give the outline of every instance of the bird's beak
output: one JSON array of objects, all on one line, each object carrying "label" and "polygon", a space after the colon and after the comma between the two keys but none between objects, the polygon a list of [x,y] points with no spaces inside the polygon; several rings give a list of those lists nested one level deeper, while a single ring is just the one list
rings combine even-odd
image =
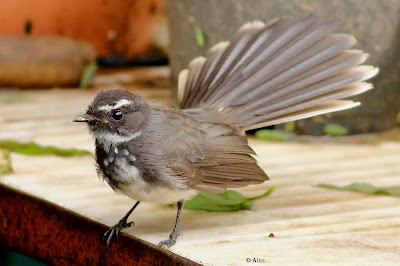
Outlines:
[{"label": "bird's beak", "polygon": [[92,120],[92,116],[91,118],[90,116],[86,114],[84,114],[76,116],[73,120],[73,122],[90,122],[88,121]]},{"label": "bird's beak", "polygon": [[98,118],[91,115],[86,114],[83,114],[79,115],[73,119],[73,122],[98,122],[106,124],[108,124],[108,122],[107,120]]}]

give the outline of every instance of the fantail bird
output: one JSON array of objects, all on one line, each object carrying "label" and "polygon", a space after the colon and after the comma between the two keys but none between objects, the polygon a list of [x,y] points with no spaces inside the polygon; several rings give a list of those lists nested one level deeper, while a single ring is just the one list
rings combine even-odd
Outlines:
[{"label": "fantail bird", "polygon": [[132,225],[126,220],[140,201],[153,201],[165,203],[179,202],[175,226],[168,239],[159,244],[168,247],[175,244],[178,233],[179,216],[184,203],[199,191],[222,193],[228,188],[236,188],[263,182],[269,178],[258,165],[254,157],[255,153],[248,145],[245,131],[354,107],[359,104],[349,100],[337,100],[362,93],[372,88],[371,84],[361,82],[374,76],[379,70],[371,66],[358,66],[368,58],[361,50],[348,50],[357,42],[353,36],[345,34],[331,34],[337,25],[336,20],[319,18],[311,13],[297,18],[282,17],[265,24],[258,21],[246,24],[240,28],[229,42],[219,43],[210,49],[206,57],[198,57],[189,64],[189,68],[181,72],[178,85],[180,102],[179,109],[150,106],[146,101],[136,94],[122,90],[101,91],[89,106],[86,113],[75,118],[74,122],[86,122],[95,140],[98,174],[118,193],[126,195],[138,201],[131,210],[114,226],[106,232],[107,243],[123,229]]}]

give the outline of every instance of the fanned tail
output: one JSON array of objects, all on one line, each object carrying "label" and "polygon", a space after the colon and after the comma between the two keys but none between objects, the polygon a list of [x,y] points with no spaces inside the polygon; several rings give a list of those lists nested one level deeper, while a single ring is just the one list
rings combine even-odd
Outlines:
[{"label": "fanned tail", "polygon": [[312,14],[309,14],[298,18],[284,17],[276,19],[267,24],[258,21],[246,24],[239,29],[230,42],[222,42],[211,48],[206,57],[196,58],[189,64],[189,68],[181,72],[178,86],[181,109],[186,109],[207,106],[223,112],[230,121],[234,121],[241,129],[247,130],[309,117],[330,112],[351,108],[359,104],[348,100],[339,100],[344,98],[362,93],[372,88],[370,84],[363,82],[377,74],[378,69],[371,66],[360,65],[367,59],[368,55],[358,50],[348,50],[357,42],[352,35],[331,33],[338,24],[335,20],[323,20]]}]

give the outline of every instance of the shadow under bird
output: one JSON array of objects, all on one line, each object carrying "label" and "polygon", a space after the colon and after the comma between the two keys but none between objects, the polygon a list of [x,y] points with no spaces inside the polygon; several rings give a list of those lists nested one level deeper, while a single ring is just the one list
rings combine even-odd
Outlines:
[{"label": "shadow under bird", "polygon": [[267,24],[257,21],[243,25],[229,42],[222,42],[212,47],[206,56],[194,59],[180,75],[178,87],[180,103],[179,109],[151,106],[138,95],[124,90],[113,90],[100,92],[88,107],[86,113],[75,118],[74,122],[86,122],[95,140],[98,175],[106,181],[116,192],[137,200],[132,209],[114,226],[104,234],[107,243],[122,230],[133,224],[127,222],[128,217],[141,201],[153,201],[167,204],[177,202],[178,210],[175,225],[168,239],[161,241],[160,245],[168,248],[176,243],[180,213],[185,201],[194,196],[197,192],[222,193],[228,188],[236,188],[267,181],[268,177],[257,163],[253,149],[249,147],[245,131],[354,107],[360,104],[352,101],[340,99],[359,94],[371,89],[372,85],[362,81],[375,76],[379,69],[361,64],[369,57],[360,50],[348,50],[357,42],[352,35],[331,33],[339,23],[334,19],[322,19],[310,13],[297,18],[283,17],[275,19]]}]

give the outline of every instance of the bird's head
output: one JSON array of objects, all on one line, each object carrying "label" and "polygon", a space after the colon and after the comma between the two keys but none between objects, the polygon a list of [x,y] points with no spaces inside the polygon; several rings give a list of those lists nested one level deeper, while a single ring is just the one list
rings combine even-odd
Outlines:
[{"label": "bird's head", "polygon": [[148,120],[150,112],[150,107],[143,98],[138,95],[132,93],[125,90],[111,90],[109,91],[104,91],[99,93],[88,107],[86,113],[78,116],[73,119],[74,122],[83,122],[87,123],[91,134],[98,140],[102,142],[106,142],[110,144],[126,141],[141,134],[142,129]]}]

